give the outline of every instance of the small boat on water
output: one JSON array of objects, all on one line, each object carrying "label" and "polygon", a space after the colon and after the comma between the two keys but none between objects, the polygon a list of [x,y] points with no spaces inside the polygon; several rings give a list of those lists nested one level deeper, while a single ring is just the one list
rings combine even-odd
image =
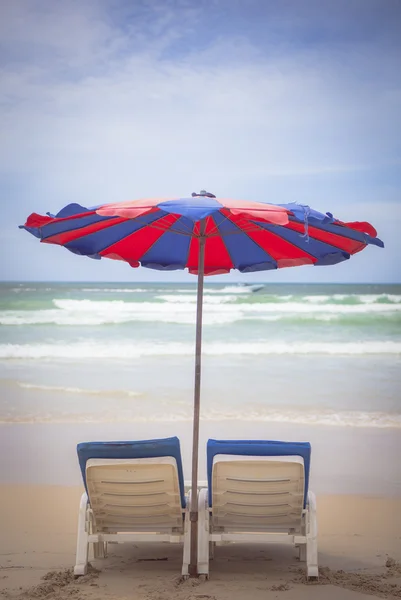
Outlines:
[{"label": "small boat on water", "polygon": [[239,284],[241,285],[244,287],[245,287],[252,292],[257,292],[265,288],[265,285],[263,284]]}]

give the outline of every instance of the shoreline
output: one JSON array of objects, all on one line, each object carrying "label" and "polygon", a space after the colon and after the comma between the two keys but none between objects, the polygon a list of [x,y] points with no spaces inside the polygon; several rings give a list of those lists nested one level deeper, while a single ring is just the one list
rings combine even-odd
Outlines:
[{"label": "shoreline", "polygon": [[[312,446],[311,471],[311,489],[317,494],[347,494],[376,495],[384,497],[401,497],[401,465],[397,458],[401,453],[401,437],[399,429],[347,428],[324,426],[301,426],[293,424],[221,421],[201,421],[199,453],[199,480],[206,480],[206,442],[208,438],[227,439],[267,439],[293,441],[309,441]],[[172,422],[144,422],[137,426],[131,423],[0,423],[0,484],[81,485],[81,477],[76,452],[76,444],[83,441],[137,440],[176,436],[180,439],[185,479],[190,479],[192,446],[192,428],[190,423]]]}]

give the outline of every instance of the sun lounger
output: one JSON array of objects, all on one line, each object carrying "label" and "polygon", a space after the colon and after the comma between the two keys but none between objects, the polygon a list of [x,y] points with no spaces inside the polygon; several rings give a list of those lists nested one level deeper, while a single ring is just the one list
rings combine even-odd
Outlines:
[{"label": "sun lounger", "polygon": [[310,443],[298,443],[263,441],[227,441],[209,440],[207,447],[208,487],[199,492],[198,573],[209,575],[209,552],[215,543],[232,542],[265,543],[289,540],[300,548],[300,559],[306,561],[308,578],[318,577],[316,504],[315,496],[309,489]]},{"label": "sun lounger", "polygon": [[182,574],[187,576],[190,550],[190,541],[189,510],[190,498],[185,499],[182,465],[179,440],[174,438],[129,442],[91,442],[78,444],[77,451],[85,489],[80,502],[75,575],[83,575],[87,572],[89,544],[93,544],[95,557],[104,556],[107,542],[160,542],[183,543],[183,561]]}]

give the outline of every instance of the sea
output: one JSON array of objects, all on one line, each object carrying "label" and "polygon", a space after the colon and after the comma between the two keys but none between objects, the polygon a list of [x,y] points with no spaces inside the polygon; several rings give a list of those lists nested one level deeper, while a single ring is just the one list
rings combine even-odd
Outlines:
[{"label": "sea", "polygon": [[[302,284],[272,283],[256,286],[205,281],[203,309],[201,416],[203,421],[261,422],[349,428],[401,429],[401,285]],[[0,423],[124,423],[191,422],[193,411],[196,299],[196,283],[188,283],[41,283],[13,282],[0,284]]]}]

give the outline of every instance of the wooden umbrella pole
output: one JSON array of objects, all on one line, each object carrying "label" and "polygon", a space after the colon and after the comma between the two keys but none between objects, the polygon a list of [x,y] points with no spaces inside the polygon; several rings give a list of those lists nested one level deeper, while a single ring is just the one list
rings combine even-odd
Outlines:
[{"label": "wooden umbrella pole", "polygon": [[205,245],[206,239],[204,235],[205,231],[205,218],[200,223],[198,270],[197,299],[196,330],[195,369],[194,404],[193,431],[192,468],[191,499],[190,515],[191,529],[190,562],[189,569],[190,577],[198,577],[197,563],[198,551],[197,545],[198,541],[198,461],[199,439],[200,405],[201,365],[202,325],[203,294],[204,280]]}]

